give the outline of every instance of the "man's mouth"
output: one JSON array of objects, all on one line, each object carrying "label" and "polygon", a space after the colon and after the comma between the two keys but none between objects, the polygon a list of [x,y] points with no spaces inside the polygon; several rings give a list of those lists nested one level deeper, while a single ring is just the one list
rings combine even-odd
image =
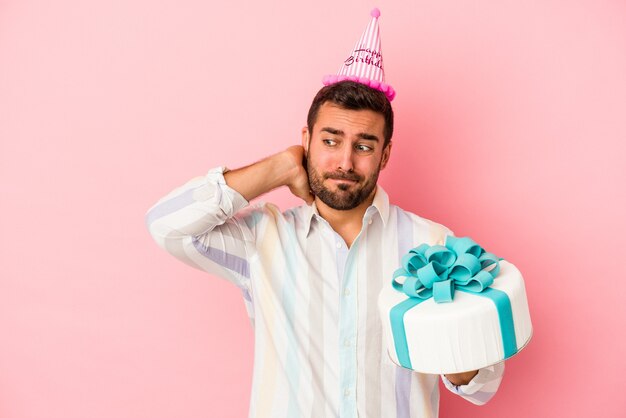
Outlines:
[{"label": "man's mouth", "polygon": [[331,178],[329,179],[339,183],[355,183],[356,181],[356,180],[341,178]]},{"label": "man's mouth", "polygon": [[326,178],[338,182],[355,183],[359,181],[361,179],[357,176],[343,175],[327,175]]}]

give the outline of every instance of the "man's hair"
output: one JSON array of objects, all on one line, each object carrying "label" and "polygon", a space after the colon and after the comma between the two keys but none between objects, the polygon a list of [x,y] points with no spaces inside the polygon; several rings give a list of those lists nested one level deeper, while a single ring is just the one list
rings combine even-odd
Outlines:
[{"label": "man's hair", "polygon": [[350,110],[370,110],[382,114],[384,118],[384,147],[390,142],[393,132],[393,111],[389,101],[384,93],[357,82],[349,81],[343,81],[324,87],[320,89],[313,100],[308,113],[307,122],[308,128],[311,135],[313,127],[317,119],[319,109],[325,102],[330,102],[342,108]]}]

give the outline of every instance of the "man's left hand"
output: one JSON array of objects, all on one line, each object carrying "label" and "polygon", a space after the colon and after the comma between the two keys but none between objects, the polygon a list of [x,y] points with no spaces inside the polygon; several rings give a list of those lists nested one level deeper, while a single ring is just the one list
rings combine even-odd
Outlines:
[{"label": "man's left hand", "polygon": [[470,371],[461,373],[449,374],[444,375],[453,385],[457,386],[466,385],[478,374],[478,370]]}]

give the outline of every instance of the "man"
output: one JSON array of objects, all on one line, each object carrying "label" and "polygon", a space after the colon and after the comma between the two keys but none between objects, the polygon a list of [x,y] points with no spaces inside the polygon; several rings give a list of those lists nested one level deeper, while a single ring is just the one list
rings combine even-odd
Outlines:
[{"label": "man", "polygon": [[[255,357],[250,417],[434,417],[438,415],[438,376],[417,373],[393,364],[385,349],[376,299],[383,285],[388,284],[404,253],[421,243],[443,244],[449,229],[390,204],[386,193],[377,183],[379,173],[388,163],[392,149],[393,113],[387,95],[358,82],[341,81],[322,88],[313,100],[302,136],[302,143],[246,167],[231,171],[221,168],[210,170],[206,176],[195,179],[161,199],[147,214],[147,223],[156,243],[186,263],[233,282],[241,289],[254,326],[255,340]],[[442,376],[446,388],[476,404],[483,404],[493,396],[501,380],[504,366],[500,364],[472,372]],[[262,194],[284,185],[307,204],[281,212],[274,206],[267,204],[245,209],[249,201]]]}]

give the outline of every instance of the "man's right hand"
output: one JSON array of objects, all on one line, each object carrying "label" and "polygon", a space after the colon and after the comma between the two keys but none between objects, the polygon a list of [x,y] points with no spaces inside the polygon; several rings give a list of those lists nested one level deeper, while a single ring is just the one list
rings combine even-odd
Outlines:
[{"label": "man's right hand", "polygon": [[297,197],[303,199],[308,204],[312,204],[314,200],[313,194],[311,193],[306,166],[306,158],[303,146],[297,145],[288,148],[283,152],[292,165],[290,179],[287,185],[292,193]]}]

